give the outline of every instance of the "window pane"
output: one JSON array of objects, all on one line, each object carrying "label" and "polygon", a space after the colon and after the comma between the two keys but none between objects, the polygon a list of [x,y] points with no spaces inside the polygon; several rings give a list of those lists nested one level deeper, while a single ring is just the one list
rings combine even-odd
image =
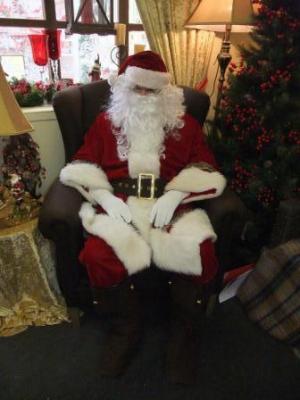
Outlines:
[{"label": "window pane", "polygon": [[0,17],[5,18],[12,18],[35,19],[44,19],[43,4],[43,0],[13,0],[15,1],[9,0],[0,0]]},{"label": "window pane", "polygon": [[101,78],[106,79],[112,71],[118,69],[112,62],[110,57],[112,49],[115,45],[115,35],[101,36],[96,34],[88,35],[82,35],[76,34],[63,36],[65,35],[63,33],[62,40],[61,74],[63,79],[72,78],[75,83],[78,82],[85,83],[90,81],[89,73],[93,66],[95,60],[99,53],[101,66]]},{"label": "window pane", "polygon": [[119,0],[114,0],[114,22],[117,23],[119,22]]},{"label": "window pane", "polygon": [[135,0],[129,0],[129,23],[138,24],[142,24],[142,23],[137,6]]},{"label": "window pane", "polygon": [[[117,66],[111,61],[111,52],[115,45],[115,35],[102,36],[94,34],[92,35],[81,35],[77,34],[69,35],[65,35],[65,31],[62,29],[61,38],[61,56],[60,60],[61,68],[61,75],[63,79],[72,79],[74,83],[84,83],[90,81],[90,76],[88,75],[92,68],[95,60],[99,53],[101,65],[101,75],[102,79],[106,79],[112,71],[117,70]],[[43,67],[38,66],[34,63],[28,34],[39,33],[42,31],[25,28],[14,28],[0,27],[0,60],[2,63],[4,71],[8,74],[8,79],[15,77],[19,79],[24,78],[30,81],[40,81],[41,79],[45,82],[49,81],[49,72],[47,66]]]},{"label": "window pane", "polygon": [[0,57],[5,71],[8,75],[8,80],[15,76],[19,79],[24,78],[30,81],[48,80],[49,78],[48,70],[47,66],[43,67],[38,66],[34,63],[28,34],[33,33],[39,33],[33,29],[21,28],[16,28],[0,27]]},{"label": "window pane", "polygon": [[[149,50],[149,45],[146,34],[144,31],[130,31],[129,34],[129,55],[133,54],[137,52],[145,50]],[[139,46],[144,46],[144,48],[143,48]]]},{"label": "window pane", "polygon": [[23,55],[1,55],[1,58],[0,58],[3,69],[6,73],[10,72],[10,76],[16,77],[18,79],[22,79],[25,75],[25,66],[24,59]]},{"label": "window pane", "polygon": [[59,21],[66,21],[65,3],[65,0],[55,0],[55,4],[56,20]]},{"label": "window pane", "polygon": [[[79,23],[87,23],[92,24],[90,23],[108,24],[104,16],[102,11],[99,6],[97,0],[88,0],[86,3],[79,19]],[[109,21],[110,19],[110,0],[99,0]],[[83,4],[84,0],[74,0],[74,14],[75,19],[80,8],[81,4]]]}]

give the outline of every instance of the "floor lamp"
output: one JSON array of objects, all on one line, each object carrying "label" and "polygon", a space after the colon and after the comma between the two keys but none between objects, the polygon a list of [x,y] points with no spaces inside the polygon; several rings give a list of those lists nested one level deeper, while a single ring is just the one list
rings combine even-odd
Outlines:
[{"label": "floor lamp", "polygon": [[250,31],[250,25],[252,24],[253,8],[252,10],[251,0],[224,0],[217,2],[214,0],[201,0],[194,12],[188,20],[185,26],[187,28],[207,30],[224,33],[221,49],[217,57],[220,71],[218,90],[215,108],[214,121],[214,130],[215,128],[219,113],[226,70],[231,59],[230,50],[230,36],[232,32],[246,33]]}]

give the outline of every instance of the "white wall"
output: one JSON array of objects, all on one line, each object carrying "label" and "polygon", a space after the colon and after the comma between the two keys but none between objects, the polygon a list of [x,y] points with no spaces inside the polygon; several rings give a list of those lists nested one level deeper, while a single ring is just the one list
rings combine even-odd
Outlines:
[{"label": "white wall", "polygon": [[52,106],[41,107],[23,108],[22,110],[33,126],[34,130],[31,134],[32,138],[39,146],[39,148],[42,166],[46,167],[46,179],[42,181],[41,194],[44,195],[58,175],[60,170],[64,165],[65,161],[64,148],[60,131]]}]

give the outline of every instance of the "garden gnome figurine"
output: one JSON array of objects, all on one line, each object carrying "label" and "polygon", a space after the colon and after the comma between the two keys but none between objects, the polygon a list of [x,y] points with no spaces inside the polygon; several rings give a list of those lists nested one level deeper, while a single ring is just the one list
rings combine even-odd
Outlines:
[{"label": "garden gnome figurine", "polygon": [[99,54],[98,54],[91,71],[90,70],[89,75],[91,78],[91,82],[100,80],[101,78],[101,70],[100,72],[101,64],[99,58]]}]

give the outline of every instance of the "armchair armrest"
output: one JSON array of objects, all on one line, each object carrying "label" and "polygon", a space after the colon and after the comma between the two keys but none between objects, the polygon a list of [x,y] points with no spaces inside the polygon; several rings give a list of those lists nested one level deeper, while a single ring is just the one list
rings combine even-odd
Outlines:
[{"label": "armchair armrest", "polygon": [[39,228],[46,238],[55,240],[52,230],[56,224],[63,224],[73,229],[81,227],[81,222],[78,213],[83,200],[82,196],[74,189],[64,185],[57,179],[52,185],[45,198],[40,212],[39,221]]},{"label": "armchair armrest", "polygon": [[57,279],[67,304],[73,306],[80,303],[79,297],[76,291],[80,278],[84,272],[78,260],[78,256],[83,245],[83,231],[81,222],[78,214],[83,198],[75,189],[65,186],[57,179],[52,185],[46,196],[40,211],[39,222],[39,228],[43,235],[54,242],[56,251],[56,263]]},{"label": "armchair armrest", "polygon": [[235,252],[239,245],[243,232],[246,223],[251,217],[250,213],[238,196],[228,188],[226,188],[221,196],[209,200],[203,201],[201,205],[207,212],[218,238],[216,242],[216,250],[220,264],[220,268],[217,280],[217,286],[219,290],[222,284],[224,272],[229,269],[234,267]]},{"label": "armchair armrest", "polygon": [[[237,232],[241,232],[240,227],[244,228],[245,219],[249,216],[249,212],[238,196],[232,191],[228,188],[226,188],[221,196],[207,200],[203,201],[202,205],[205,209],[216,232],[219,238],[223,233],[234,227]],[[235,219],[231,222],[233,222],[234,226],[228,226],[224,225],[224,219],[228,218],[228,216]]]}]

